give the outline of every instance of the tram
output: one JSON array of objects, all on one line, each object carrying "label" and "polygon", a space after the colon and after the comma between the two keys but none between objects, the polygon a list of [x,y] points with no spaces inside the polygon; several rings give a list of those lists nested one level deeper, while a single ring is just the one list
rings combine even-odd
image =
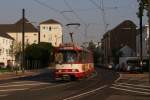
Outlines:
[{"label": "tram", "polygon": [[72,43],[67,43],[69,44],[63,44],[56,48],[55,53],[55,64],[56,62],[55,71],[55,77],[56,81],[58,79],[69,79],[74,80],[79,79],[90,76],[94,71],[93,57],[92,52],[91,52],[88,50],[82,47],[76,45]]}]

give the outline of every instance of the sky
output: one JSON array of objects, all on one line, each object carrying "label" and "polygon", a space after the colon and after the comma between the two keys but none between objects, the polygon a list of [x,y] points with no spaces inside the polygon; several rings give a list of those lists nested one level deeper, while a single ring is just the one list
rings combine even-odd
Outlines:
[{"label": "sky", "polygon": [[[79,43],[81,44],[83,42],[88,42],[92,40],[98,42],[102,37],[104,33],[111,29],[112,29],[125,20],[130,20],[134,22],[137,26],[138,27],[139,20],[136,15],[136,14],[138,10],[138,5],[137,0],[103,0],[103,4],[104,12],[100,8],[102,4],[101,0],[0,0],[0,14],[1,12],[0,19],[0,24],[10,24],[14,23],[22,17],[22,9],[25,8],[25,14],[26,18],[35,24],[38,25],[38,23],[49,19],[54,19],[58,21],[63,25],[63,29],[64,39],[66,42],[70,40],[69,36],[69,32],[74,32],[74,40]],[[75,26],[65,27],[67,26],[65,25],[70,23],[78,23],[81,25],[79,26]],[[143,19],[143,24],[147,24],[147,19],[145,16]],[[104,22],[104,18],[105,20],[105,25]]]}]

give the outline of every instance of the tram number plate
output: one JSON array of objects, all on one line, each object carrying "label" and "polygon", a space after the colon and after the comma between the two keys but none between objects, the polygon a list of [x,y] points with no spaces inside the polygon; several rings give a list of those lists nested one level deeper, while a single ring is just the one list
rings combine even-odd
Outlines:
[{"label": "tram number plate", "polygon": [[69,77],[69,75],[63,75],[63,77]]},{"label": "tram number plate", "polygon": [[63,79],[68,79],[69,77],[69,75],[63,75]]}]

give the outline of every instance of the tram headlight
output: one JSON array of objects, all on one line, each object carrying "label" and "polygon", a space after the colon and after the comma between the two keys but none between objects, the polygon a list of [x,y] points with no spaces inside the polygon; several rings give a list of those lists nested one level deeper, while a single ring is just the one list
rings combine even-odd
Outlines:
[{"label": "tram headlight", "polygon": [[58,70],[58,72],[63,72],[60,70]]}]

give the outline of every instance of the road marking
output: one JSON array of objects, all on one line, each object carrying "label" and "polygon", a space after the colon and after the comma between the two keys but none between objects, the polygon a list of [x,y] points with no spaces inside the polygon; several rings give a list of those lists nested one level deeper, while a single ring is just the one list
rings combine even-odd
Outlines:
[{"label": "road marking", "polygon": [[16,91],[25,90],[29,88],[23,88],[21,89],[10,89],[0,90],[0,92],[7,92]]},{"label": "road marking", "polygon": [[116,83],[119,84],[123,85],[121,84],[131,86],[142,87],[145,88],[143,87],[147,88],[150,88],[150,86],[143,85],[139,85],[126,83]]},{"label": "road marking", "polygon": [[0,86],[5,85],[11,84],[15,84],[18,83],[16,84],[21,83],[32,83],[33,82],[37,83],[37,81],[18,81],[14,82],[4,83],[0,84]]},{"label": "road marking", "polygon": [[122,74],[118,73],[119,75],[119,76],[115,81],[116,84],[122,77]]},{"label": "road marking", "polygon": [[119,88],[112,86],[113,87],[109,87],[113,89],[126,91],[131,92],[138,93],[146,95],[150,95],[150,92],[144,92],[132,90]]},{"label": "road marking", "polygon": [[123,87],[133,89],[143,90],[146,91],[150,91],[150,89],[138,88],[136,87],[126,86],[115,84],[111,84],[114,86],[119,87]]},{"label": "road marking", "polygon": [[31,91],[35,91],[47,89],[57,87],[68,85],[72,83],[72,82],[68,83],[61,84],[55,85],[53,85],[42,88],[35,89],[29,90]]},{"label": "road marking", "polygon": [[6,85],[8,86],[4,85],[0,85],[0,87],[14,87],[25,86],[29,86],[38,85],[51,84],[49,83],[32,83],[28,84],[23,84],[11,85]]},{"label": "road marking", "polygon": [[9,96],[5,94],[4,95],[0,95],[0,97]]},{"label": "road marking", "polygon": [[106,87],[107,87],[107,85],[103,85],[105,86],[102,86],[98,88],[84,93],[70,97],[63,99],[64,100],[71,100],[75,98],[80,97],[84,95],[92,93],[102,89]]}]

